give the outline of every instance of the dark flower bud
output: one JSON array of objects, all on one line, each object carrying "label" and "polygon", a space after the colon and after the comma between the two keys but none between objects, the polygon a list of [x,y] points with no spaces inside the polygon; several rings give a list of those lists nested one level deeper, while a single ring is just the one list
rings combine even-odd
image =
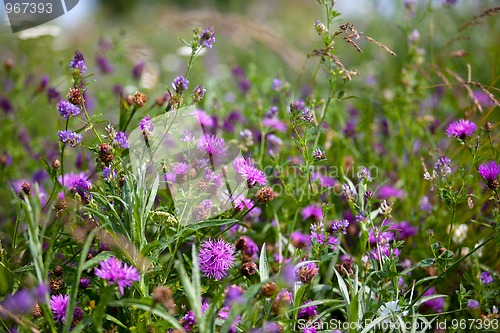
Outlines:
[{"label": "dark flower bud", "polygon": [[269,283],[264,284],[261,289],[261,295],[268,298],[273,296],[277,290],[277,287],[276,283],[272,282],[267,282]]},{"label": "dark flower bud", "polygon": [[114,160],[114,156],[111,151],[111,147],[108,144],[104,143],[99,146],[99,157],[100,161],[107,165]]},{"label": "dark flower bud", "polygon": [[57,158],[53,160],[52,163],[52,168],[55,170],[59,169],[61,167],[61,163],[59,159],[58,160]]},{"label": "dark flower bud", "polygon": [[241,265],[240,270],[243,276],[250,276],[255,274],[257,269],[257,265],[253,262],[245,262]]},{"label": "dark flower bud", "polygon": [[59,277],[63,275],[64,274],[64,270],[63,270],[62,266],[59,266],[59,265],[54,268],[53,273],[56,277]]},{"label": "dark flower bud", "polygon": [[71,88],[68,93],[67,98],[68,101],[72,104],[77,106],[81,105],[83,101],[83,97],[81,92],[80,89],[76,88]]},{"label": "dark flower bud", "polygon": [[267,186],[259,189],[256,194],[256,199],[257,197],[258,202],[262,203],[266,203],[276,198],[277,194],[275,193],[271,187]]}]

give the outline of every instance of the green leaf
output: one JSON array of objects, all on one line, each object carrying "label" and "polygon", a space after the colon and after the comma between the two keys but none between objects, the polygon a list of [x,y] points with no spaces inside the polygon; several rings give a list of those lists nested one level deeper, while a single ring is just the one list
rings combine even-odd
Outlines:
[{"label": "green leaf", "polygon": [[259,261],[259,271],[261,282],[265,281],[269,279],[269,273],[267,256],[266,249],[266,244],[264,243],[261,250]]}]

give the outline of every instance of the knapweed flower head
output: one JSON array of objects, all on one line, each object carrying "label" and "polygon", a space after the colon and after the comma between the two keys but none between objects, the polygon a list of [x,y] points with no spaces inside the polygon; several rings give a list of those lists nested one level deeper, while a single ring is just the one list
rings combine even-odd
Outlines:
[{"label": "knapweed flower head", "polygon": [[204,29],[200,35],[200,38],[198,42],[202,47],[211,48],[212,48],[213,44],[215,41],[215,35],[216,33],[214,27],[208,27]]},{"label": "knapweed flower head", "polygon": [[319,270],[316,264],[312,262],[308,262],[308,263],[302,265],[295,271],[295,275],[298,279],[304,283],[308,283],[309,282],[318,274]]},{"label": "knapweed flower head", "polygon": [[80,179],[75,180],[72,185],[71,190],[75,191],[81,198],[84,203],[88,204],[92,198],[92,196],[89,191],[92,185],[91,182],[83,178],[78,178]]},{"label": "knapweed flower head", "polygon": [[208,134],[203,134],[200,138],[198,142],[198,149],[202,152],[207,153],[211,158],[214,157],[222,156],[226,155],[228,148],[225,144],[224,139],[216,136]]},{"label": "knapweed flower head", "polygon": [[66,318],[66,311],[69,300],[69,295],[64,295],[58,294],[60,295],[55,295],[51,296],[50,303],[50,307],[54,316],[54,320],[62,322],[64,323]]},{"label": "knapweed flower head", "polygon": [[95,269],[95,275],[102,279],[107,280],[110,285],[118,284],[119,289],[121,294],[124,295],[124,288],[132,285],[134,281],[139,281],[140,277],[139,273],[136,268],[123,263],[115,257],[111,257],[104,260],[99,263],[100,267]]},{"label": "knapweed flower head", "polygon": [[71,116],[76,116],[82,111],[77,106],[65,100],[61,100],[58,104],[58,111],[61,116],[66,119],[67,119]]},{"label": "knapweed flower head", "polygon": [[80,51],[76,51],[76,52],[73,59],[70,63],[70,68],[74,69],[75,70],[79,70],[80,74],[84,74],[87,68],[85,64],[84,56],[83,55]]},{"label": "knapweed flower head", "polygon": [[308,319],[317,315],[317,311],[316,310],[317,306],[315,305],[306,306],[308,304],[312,302],[312,300],[308,300],[308,301],[302,304],[302,306],[305,306],[299,310],[298,317],[298,318],[303,319]]},{"label": "knapweed flower head", "polygon": [[267,178],[263,171],[260,170],[254,166],[252,164],[249,160],[247,160],[242,157],[238,157],[233,161],[233,165],[234,169],[242,179],[246,181],[249,188],[251,188],[258,184],[262,186],[266,184]]},{"label": "knapweed flower head", "polygon": [[213,204],[211,200],[207,199],[202,201],[199,205],[193,207],[192,212],[192,216],[195,221],[196,222],[204,220],[208,218],[211,212]]},{"label": "knapweed flower head", "polygon": [[497,177],[499,176],[500,172],[500,164],[496,164],[494,161],[490,161],[487,163],[479,165],[478,170],[478,171],[482,178],[486,181],[488,188],[492,189],[493,190],[497,189],[499,187],[499,183]]},{"label": "knapweed flower head", "polygon": [[188,88],[189,81],[182,76],[179,76],[175,78],[172,84],[172,88],[174,89],[177,94],[182,94],[182,92]]},{"label": "knapweed flower head", "polygon": [[113,142],[113,143],[118,145],[125,149],[128,149],[129,147],[128,141],[127,138],[126,133],[122,132],[123,131],[119,131],[117,132],[116,133]]},{"label": "knapweed flower head", "polygon": [[58,132],[58,136],[60,141],[65,144],[68,143],[73,147],[74,147],[81,143],[82,139],[82,135],[72,131],[68,130],[61,130],[59,131]]},{"label": "knapweed flower head", "polygon": [[454,137],[459,139],[464,140],[469,137],[471,137],[473,133],[477,130],[477,125],[473,122],[469,120],[460,119],[460,120],[453,122],[449,124],[445,131],[448,137]]},{"label": "knapweed flower head", "polygon": [[205,240],[201,243],[198,258],[200,269],[204,276],[219,281],[228,275],[230,268],[234,265],[235,257],[235,246],[221,239],[214,240],[210,239],[209,240]]},{"label": "knapweed flower head", "polygon": [[320,205],[316,204],[311,204],[313,205],[309,205],[302,209],[301,214],[302,218],[304,221],[310,218],[314,221],[321,221],[323,218],[323,213],[322,208]]}]

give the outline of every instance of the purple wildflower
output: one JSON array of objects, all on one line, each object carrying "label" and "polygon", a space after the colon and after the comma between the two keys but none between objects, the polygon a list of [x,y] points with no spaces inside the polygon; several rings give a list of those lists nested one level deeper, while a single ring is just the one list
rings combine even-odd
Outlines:
[{"label": "purple wildflower", "polygon": [[[5,298],[5,299],[0,302],[0,306],[6,310],[14,314],[19,315],[25,314],[31,312],[36,304],[45,300],[45,296],[49,290],[47,285],[42,284],[37,287],[29,290],[27,289],[23,289],[19,290],[14,294]],[[4,318],[4,314],[0,311],[0,318]]]},{"label": "purple wildflower", "polygon": [[79,288],[83,290],[87,289],[90,285],[90,279],[88,278],[81,278],[79,284]]},{"label": "purple wildflower", "polygon": [[95,275],[103,279],[107,280],[110,285],[117,284],[122,295],[124,295],[124,287],[131,286],[134,281],[140,281],[140,275],[135,267],[124,264],[118,259],[114,257],[110,257],[99,263],[100,268],[95,268]]},{"label": "purple wildflower", "polygon": [[453,122],[449,124],[445,131],[448,137],[452,137],[452,136],[459,139],[464,140],[472,135],[477,129],[477,125],[473,122],[469,120],[460,119],[460,120]]},{"label": "purple wildflower", "polygon": [[140,61],[134,66],[132,71],[132,75],[134,79],[138,80],[141,78],[142,74],[143,73],[146,66],[146,64],[144,61]]},{"label": "purple wildflower", "polygon": [[279,79],[278,78],[274,78],[273,80],[272,89],[273,90],[277,91],[281,89],[283,86],[283,82]]},{"label": "purple wildflower", "polygon": [[310,240],[308,236],[304,234],[299,231],[295,231],[291,234],[290,239],[290,241],[294,247],[298,248],[299,249],[310,246]]},{"label": "purple wildflower", "polygon": [[142,132],[145,139],[148,140],[152,138],[154,134],[153,131],[153,126],[149,115],[145,116],[147,117],[142,118],[142,119],[140,122],[139,127]]},{"label": "purple wildflower", "polygon": [[85,64],[84,56],[83,55],[80,51],[76,51],[74,58],[71,62],[69,67],[75,70],[77,70],[77,68],[80,72],[80,74],[84,74],[87,68]]},{"label": "purple wildflower", "polygon": [[198,148],[199,150],[208,154],[212,157],[222,156],[226,155],[228,148],[225,146],[224,139],[218,137],[214,135],[205,134],[200,137],[198,144]]},{"label": "purple wildflower", "polygon": [[237,157],[233,162],[233,166],[236,172],[246,181],[249,188],[254,187],[257,183],[262,186],[266,184],[267,178],[264,172],[253,166],[249,160],[246,160],[242,157]]},{"label": "purple wildflower", "polygon": [[445,6],[452,6],[457,4],[458,2],[458,0],[441,0],[441,3]]},{"label": "purple wildflower", "polygon": [[172,88],[174,89],[177,94],[182,94],[182,92],[188,88],[189,81],[182,76],[179,76],[175,78],[172,84]]},{"label": "purple wildflower", "polygon": [[312,300],[309,300],[301,305],[306,307],[301,308],[298,314],[298,318],[301,319],[308,319],[317,315],[317,311],[316,310],[317,306],[316,305],[306,306],[305,305],[312,302]]},{"label": "purple wildflower", "polygon": [[[432,310],[437,313],[439,313],[443,311],[444,305],[444,298],[436,298],[427,301],[423,303],[424,305]],[[430,296],[435,294],[435,289],[436,288],[432,287],[424,293],[424,296]]]},{"label": "purple wildflower", "polygon": [[185,142],[189,142],[193,140],[194,140],[193,134],[188,130],[186,129],[184,129],[182,133],[182,136],[181,141]]},{"label": "purple wildflower", "polygon": [[320,161],[326,159],[326,154],[322,149],[318,148],[313,151],[313,158],[318,161]]},{"label": "purple wildflower", "polygon": [[497,178],[500,173],[500,164],[497,164],[493,161],[489,161],[488,163],[479,165],[478,170],[479,173],[483,178],[486,181],[488,188],[495,190],[494,189],[498,188],[499,184]]},{"label": "purple wildflower", "polygon": [[467,305],[469,310],[475,310],[479,308],[480,304],[477,300],[471,299],[469,299]]},{"label": "purple wildflower", "polygon": [[233,304],[239,304],[244,302],[244,298],[242,295],[244,292],[243,288],[239,286],[233,285],[232,285],[227,289],[226,294],[226,296],[224,300],[224,305],[226,306],[230,306]]},{"label": "purple wildflower", "polygon": [[277,118],[266,118],[262,121],[262,125],[265,127],[269,127],[276,130],[280,132],[285,132],[287,128],[286,124]]},{"label": "purple wildflower", "polygon": [[127,138],[126,133],[122,132],[123,131],[118,131],[115,135],[113,142],[113,143],[117,144],[123,148],[128,150],[129,146]]},{"label": "purple wildflower", "polygon": [[443,177],[447,175],[452,173],[451,166],[451,160],[446,156],[442,156],[437,159],[435,166],[435,169],[438,173],[440,175]]},{"label": "purple wildflower", "polygon": [[494,280],[492,275],[489,271],[485,271],[481,273],[480,278],[483,285],[486,285],[494,282]]},{"label": "purple wildflower", "polygon": [[[191,332],[193,327],[197,324],[197,321],[194,313],[191,309],[187,314],[182,317],[180,321],[186,331],[187,332]],[[203,304],[202,302],[202,314],[204,314],[204,313],[209,306],[208,303],[204,302]]]},{"label": "purple wildflower", "polygon": [[307,283],[309,282],[318,274],[319,270],[316,264],[311,262],[308,263],[303,265],[300,268],[296,269],[295,273],[296,277],[302,281],[303,283]]},{"label": "purple wildflower", "polygon": [[61,100],[58,104],[58,111],[61,116],[66,119],[67,119],[71,116],[76,116],[82,111],[78,107],[65,100]]},{"label": "purple wildflower", "polygon": [[300,118],[303,122],[310,123],[313,121],[314,117],[313,113],[309,107],[305,107],[301,112],[301,114]]},{"label": "purple wildflower", "polygon": [[495,102],[490,98],[490,96],[481,90],[475,90],[473,94],[475,98],[480,105],[485,107],[488,108],[495,106]]},{"label": "purple wildflower", "polygon": [[60,321],[64,323],[66,318],[66,310],[69,300],[69,295],[64,295],[64,296],[60,294],[61,295],[55,295],[51,296],[50,303],[50,307],[53,313],[54,317],[55,320]]},{"label": "purple wildflower", "polygon": [[215,32],[216,34],[214,27],[207,27],[207,28],[203,30],[200,36],[200,38],[198,42],[201,46],[208,48],[212,48],[213,44],[215,41]]},{"label": "purple wildflower", "polygon": [[346,234],[349,224],[348,220],[344,219],[345,220],[334,220],[332,223],[331,228],[334,233],[339,233]]},{"label": "purple wildflower", "polygon": [[388,185],[383,185],[379,187],[377,194],[377,197],[381,200],[388,199],[392,197],[397,198],[402,198],[405,194],[403,190],[399,189],[387,184]]},{"label": "purple wildflower", "polygon": [[113,73],[114,69],[112,65],[109,62],[105,55],[101,54],[100,54],[96,56],[96,64],[102,74],[108,74]]},{"label": "purple wildflower", "polygon": [[213,204],[211,200],[209,199],[205,199],[207,200],[204,200],[198,205],[194,207],[193,208],[192,212],[192,216],[196,222],[201,221],[209,217]]},{"label": "purple wildflower", "polygon": [[329,245],[332,249],[336,249],[336,247],[339,243],[338,239],[335,237],[328,234],[325,234],[325,230],[323,222],[319,222],[316,224],[312,224],[310,228],[311,230],[309,238],[310,238],[311,244],[313,239],[316,243],[323,245]]},{"label": "purple wildflower", "polygon": [[206,89],[203,87],[199,85],[197,85],[193,90],[191,96],[194,104],[200,101],[204,96],[206,92]]},{"label": "purple wildflower", "polygon": [[178,175],[185,175],[187,172],[189,168],[189,164],[182,162],[178,162],[180,163],[176,163],[172,168],[173,171]]},{"label": "purple wildflower", "polygon": [[302,209],[301,214],[302,217],[304,221],[310,218],[314,221],[321,221],[323,218],[323,214],[321,206],[320,206],[316,204],[312,204]]},{"label": "purple wildflower", "polygon": [[417,233],[418,229],[417,227],[413,225],[406,221],[401,221],[401,222],[393,224],[390,229],[399,229],[398,239],[400,240],[408,238],[413,236]]},{"label": "purple wildflower", "polygon": [[290,104],[290,111],[293,113],[299,112],[303,110],[306,106],[305,107],[305,102],[301,100],[296,100],[291,103]]},{"label": "purple wildflower", "polygon": [[58,135],[59,139],[62,143],[68,143],[73,147],[74,147],[80,143],[82,139],[82,135],[69,130],[65,130],[61,131],[58,131]]},{"label": "purple wildflower", "polygon": [[234,254],[235,250],[235,246],[221,239],[215,240],[210,240],[210,239],[202,242],[198,256],[200,266],[200,270],[205,277],[216,279],[218,281],[228,275],[229,268],[233,266],[235,258]]},{"label": "purple wildflower", "polygon": [[302,331],[302,333],[317,333],[317,331],[313,326],[309,327],[306,326]]},{"label": "purple wildflower", "polygon": [[12,103],[5,97],[0,97],[0,110],[1,108],[4,112],[5,113],[9,113],[13,112],[14,109]]},{"label": "purple wildflower", "polygon": [[232,74],[236,81],[237,81],[240,91],[244,94],[248,93],[251,87],[251,83],[246,74],[242,68],[236,66],[232,68]]},{"label": "purple wildflower", "polygon": [[71,189],[77,192],[81,198],[84,203],[89,203],[89,202],[92,198],[92,196],[89,191],[91,187],[91,182],[83,178],[80,178],[73,183]]}]

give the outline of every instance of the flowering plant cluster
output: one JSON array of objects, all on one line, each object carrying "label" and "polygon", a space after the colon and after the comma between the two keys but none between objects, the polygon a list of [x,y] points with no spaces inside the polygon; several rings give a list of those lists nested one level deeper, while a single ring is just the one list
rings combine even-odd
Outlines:
[{"label": "flowering plant cluster", "polygon": [[[445,320],[470,320],[493,332],[500,327],[500,282],[498,254],[500,243],[500,171],[498,123],[498,88],[484,76],[463,78],[441,54],[428,61],[419,31],[420,16],[432,15],[415,1],[404,1],[406,19],[404,48],[395,41],[390,47],[358,31],[353,23],[344,22],[333,1],[317,0],[327,16],[309,25],[320,44],[306,56],[317,67],[310,76],[302,73],[294,86],[294,75],[284,72],[259,73],[252,65],[225,68],[227,75],[207,79],[223,35],[212,26],[193,29],[192,40],[181,40],[189,50],[187,66],[177,68],[164,85],[149,82],[155,67],[150,59],[131,64],[127,76],[122,77],[123,62],[109,63],[115,48],[110,40],[100,40],[94,66],[85,47],[66,57],[61,71],[67,80],[58,86],[48,74],[34,88],[24,69],[9,58],[0,77],[6,89],[0,95],[2,134],[0,152],[1,179],[8,184],[0,213],[0,316],[2,330],[9,332],[383,332],[418,332],[421,326],[437,332]],[[378,60],[389,75],[368,77],[343,54],[346,49]],[[44,102],[49,134],[36,138],[41,125],[25,119],[29,94]],[[459,28],[459,33],[498,13],[498,7],[484,11]],[[453,11],[457,1],[442,1],[441,11]],[[115,74],[119,83],[102,89]],[[391,71],[397,58],[399,71]]]}]

